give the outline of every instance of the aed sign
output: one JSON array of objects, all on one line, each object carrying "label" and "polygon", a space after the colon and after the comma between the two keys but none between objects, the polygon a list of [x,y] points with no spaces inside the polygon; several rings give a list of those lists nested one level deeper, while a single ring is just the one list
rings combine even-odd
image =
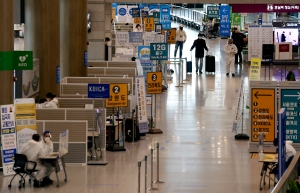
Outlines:
[{"label": "aed sign", "polygon": [[276,122],[275,123],[276,116],[275,112],[276,94],[276,89],[274,88],[252,88],[251,91],[251,141],[253,142],[257,142],[259,137],[259,133],[263,132],[265,133],[265,137],[264,141],[267,142],[272,142],[274,141]]},{"label": "aed sign", "polygon": [[154,18],[152,18],[146,17],[148,18],[144,18],[144,23],[145,31],[154,31]]},{"label": "aed sign", "polygon": [[162,72],[148,72],[147,75],[147,81],[148,79],[147,88],[147,94],[158,94],[162,93]]},{"label": "aed sign", "polygon": [[128,84],[110,84],[110,95],[108,99],[106,99],[106,107],[127,107],[128,105]]}]

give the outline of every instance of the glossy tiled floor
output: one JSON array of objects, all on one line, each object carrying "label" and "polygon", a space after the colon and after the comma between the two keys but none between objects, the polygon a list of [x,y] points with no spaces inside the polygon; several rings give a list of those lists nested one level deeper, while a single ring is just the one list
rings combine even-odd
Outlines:
[{"label": "glossy tiled floor", "polygon": [[[138,192],[137,178],[138,174],[137,163],[147,155],[156,142],[160,142],[160,179],[165,181],[165,184],[153,185],[160,190],[152,192],[167,193],[245,193],[268,192],[268,183],[262,191],[259,190],[259,182],[261,165],[257,159],[251,159],[248,150],[248,141],[234,141],[234,135],[231,131],[237,95],[241,77],[245,77],[246,84],[249,66],[245,64],[237,66],[238,77],[225,77],[224,53],[222,49],[227,40],[213,39],[207,41],[211,51],[216,57],[216,75],[205,74],[199,75],[194,74],[188,76],[189,81],[182,87],[178,88],[170,81],[169,90],[158,97],[157,110],[157,128],[163,129],[163,134],[147,134],[146,138],[136,143],[126,143],[127,152],[106,152],[108,166],[93,166],[67,165],[68,183],[63,182],[63,174],[60,173],[61,185],[58,189],[54,185],[43,188],[34,188],[27,184],[25,189],[19,190],[15,182],[10,191],[7,186],[11,177],[0,176],[0,184],[3,192],[46,192],[57,193],[61,192],[84,193],[100,192],[105,193],[133,193]],[[197,38],[197,31],[186,29],[188,36],[188,40],[184,47],[184,56],[190,57],[189,49],[192,44],[193,39]],[[280,74],[278,67],[271,67],[272,79],[276,79],[276,75]],[[142,167],[142,177],[141,192],[144,192],[144,161]],[[147,187],[150,186],[149,169]],[[55,180],[55,175],[50,176]],[[156,167],[156,155],[154,165]],[[246,109],[246,118],[248,114]],[[156,180],[156,171],[154,175]],[[174,48],[172,47],[171,54]],[[247,129],[247,122],[245,128]]]}]

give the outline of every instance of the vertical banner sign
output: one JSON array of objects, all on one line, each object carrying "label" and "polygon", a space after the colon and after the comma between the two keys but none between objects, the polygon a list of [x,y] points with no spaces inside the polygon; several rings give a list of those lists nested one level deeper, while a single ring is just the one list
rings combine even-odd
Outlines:
[{"label": "vertical banner sign", "polygon": [[148,18],[144,18],[144,27],[145,31],[154,31],[154,18],[146,17]]},{"label": "vertical banner sign", "polygon": [[260,76],[261,62],[260,58],[252,58],[251,61],[249,76],[249,80],[260,80]]},{"label": "vertical banner sign", "polygon": [[60,66],[56,66],[56,84],[60,84]]},{"label": "vertical banner sign", "polygon": [[138,76],[136,77],[135,78],[136,92],[135,92],[137,95],[138,115],[138,120],[140,133],[145,133],[149,132],[148,127],[147,113],[146,106],[146,98],[145,85],[145,81],[144,76]]},{"label": "vertical banner sign", "polygon": [[230,37],[230,9],[231,11],[230,6],[220,6],[220,36],[226,37]]},{"label": "vertical banner sign", "polygon": [[147,87],[147,94],[161,94],[162,92],[162,72],[148,72],[147,76],[148,78],[147,77],[148,82]]},{"label": "vertical banner sign", "polygon": [[171,28],[171,24],[170,9],[170,5],[160,5],[160,20],[162,25],[162,29],[169,29]]},{"label": "vertical banner sign", "polygon": [[129,32],[117,32],[116,35],[116,39],[115,46],[129,46]]},{"label": "vertical banner sign", "polygon": [[32,138],[32,135],[37,133],[36,120],[36,107],[35,100],[32,98],[28,98],[26,99],[15,99],[14,103],[15,107],[16,131],[17,129],[17,150],[21,150],[20,149],[28,140]]},{"label": "vertical banner sign", "polygon": [[273,142],[274,140],[276,124],[275,119],[276,114],[275,113],[276,93],[276,89],[274,88],[252,88],[251,91],[251,140],[256,142],[257,140],[258,142],[259,133],[264,132],[265,134],[265,142]]},{"label": "vertical banner sign", "polygon": [[13,158],[16,153],[17,144],[16,143],[16,138],[15,121],[14,106],[12,105],[2,105],[1,108],[1,133],[2,153],[2,157],[3,175],[5,176],[14,174],[13,167],[14,162],[12,158]]},{"label": "vertical banner sign", "polygon": [[146,81],[147,79],[147,74],[148,72],[152,72],[153,64],[151,59],[150,61],[150,46],[138,46],[138,57],[141,63],[141,65],[143,69],[143,74],[145,78]]},{"label": "vertical banner sign", "polygon": [[128,18],[127,11],[127,5],[118,5],[117,9],[118,11],[118,23],[127,23],[127,16]]},{"label": "vertical banner sign", "polygon": [[290,81],[292,82],[286,81],[282,82],[279,82],[280,94],[280,107],[286,109],[286,119],[285,123],[286,129],[286,139],[289,140],[293,141],[293,143],[300,143],[300,133],[299,129],[300,121],[300,83],[298,82]]},{"label": "vertical banner sign", "polygon": [[110,96],[107,100],[106,98],[106,107],[127,107],[128,105],[128,84],[110,84]]},{"label": "vertical banner sign", "polygon": [[165,34],[165,31],[167,31],[167,43],[170,44],[176,44],[176,28],[173,28],[169,30],[162,30],[162,34]]},{"label": "vertical banner sign", "polygon": [[238,101],[236,109],[236,113],[235,113],[233,125],[232,132],[236,134],[237,134],[238,121],[239,119],[240,113],[240,109],[245,107],[241,106],[242,104],[242,100],[245,100],[243,99],[244,91],[244,79],[242,78],[241,80],[239,92]]},{"label": "vertical banner sign", "polygon": [[210,18],[219,18],[219,6],[207,6],[207,17]]}]

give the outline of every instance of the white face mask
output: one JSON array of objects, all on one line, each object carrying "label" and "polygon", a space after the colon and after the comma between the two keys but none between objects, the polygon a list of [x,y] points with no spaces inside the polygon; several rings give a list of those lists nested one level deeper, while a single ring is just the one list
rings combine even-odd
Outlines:
[{"label": "white face mask", "polygon": [[51,137],[46,137],[45,140],[46,143],[51,141],[50,138]]}]

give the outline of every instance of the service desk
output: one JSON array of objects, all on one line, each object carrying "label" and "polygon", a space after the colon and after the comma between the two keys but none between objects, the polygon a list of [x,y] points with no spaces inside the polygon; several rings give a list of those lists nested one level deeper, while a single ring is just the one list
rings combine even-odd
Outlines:
[{"label": "service desk", "polygon": [[[55,186],[59,187],[59,182],[58,171],[59,173],[62,169],[64,171],[65,177],[64,181],[67,182],[67,175],[65,167],[66,167],[65,165],[64,156],[48,156],[50,157],[40,158],[40,159],[42,163],[45,162],[52,164],[52,166],[53,166],[55,170],[53,172],[55,171],[57,180],[57,185]],[[60,154],[57,152],[53,152],[53,154]]]}]

